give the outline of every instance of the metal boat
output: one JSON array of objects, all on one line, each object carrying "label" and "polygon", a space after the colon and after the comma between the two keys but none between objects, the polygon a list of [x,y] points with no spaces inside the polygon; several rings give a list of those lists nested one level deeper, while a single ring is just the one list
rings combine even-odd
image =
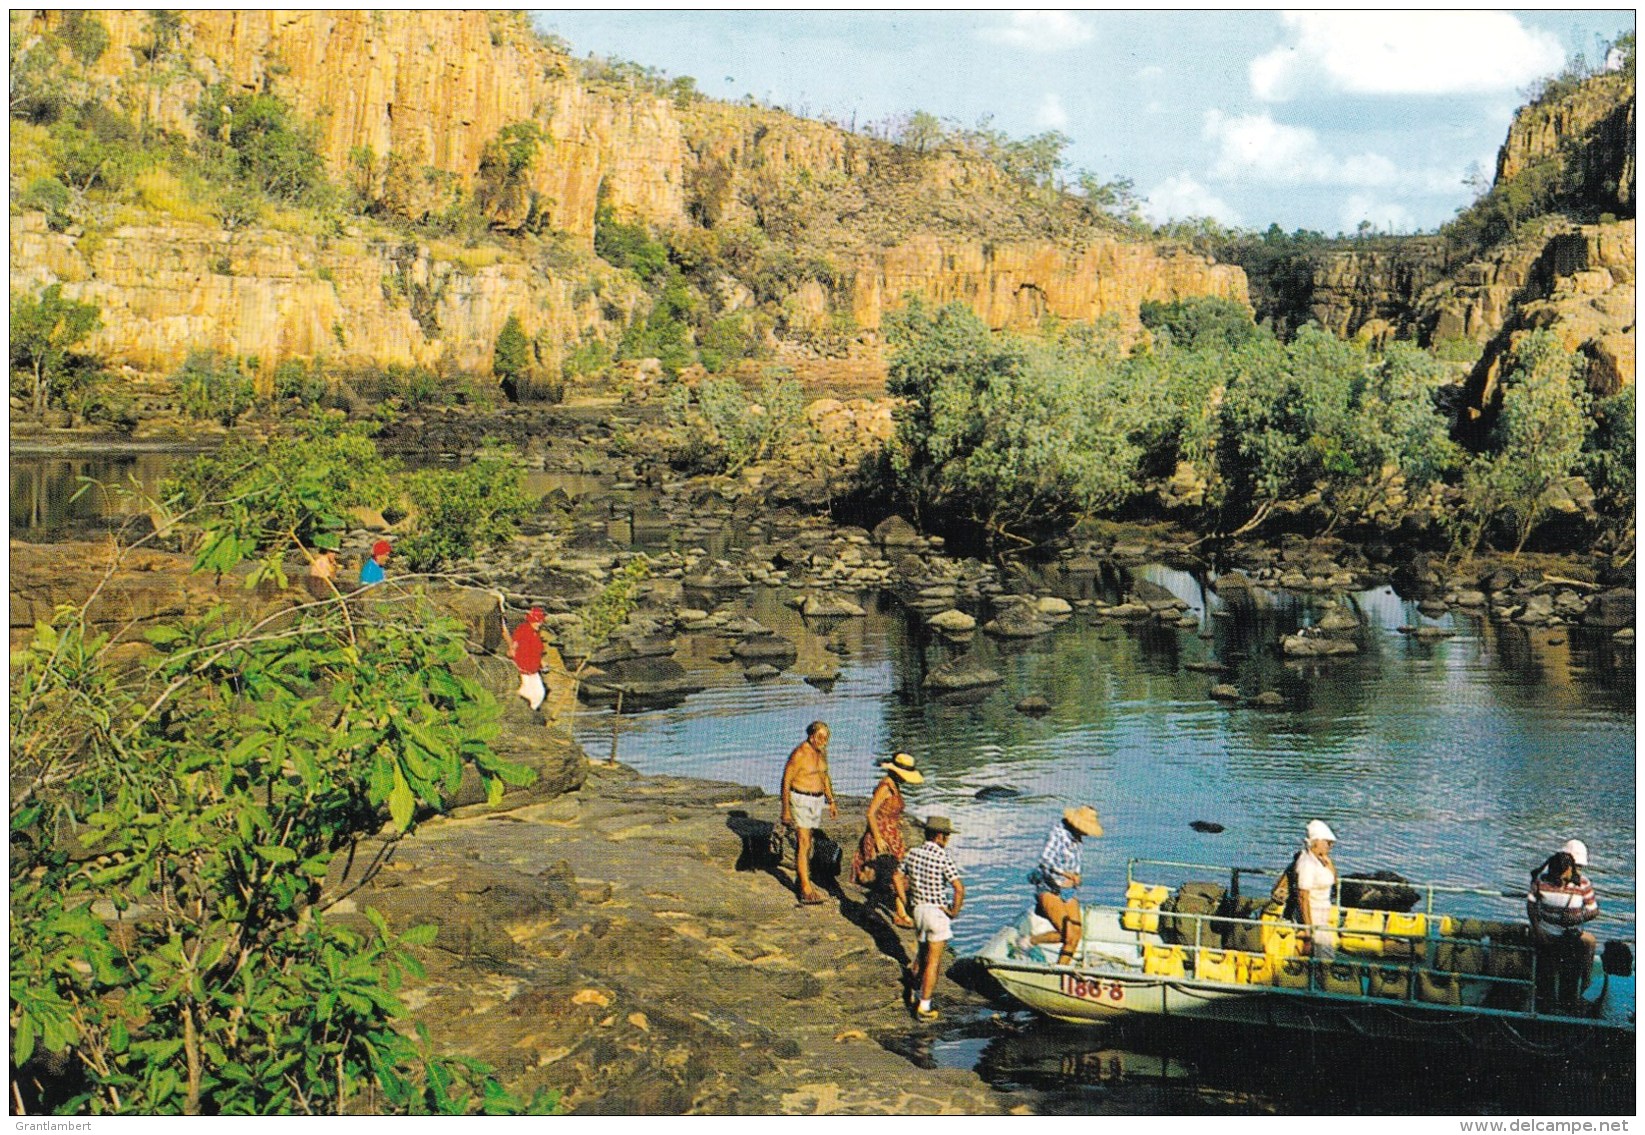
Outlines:
[{"label": "metal boat", "polygon": [[[1016,1000],[1049,1018],[1081,1024],[1173,1019],[1388,1039],[1500,1041],[1533,1051],[1565,1052],[1607,1045],[1633,1059],[1635,998],[1632,942],[1608,946],[1595,958],[1587,981],[1532,946],[1523,914],[1523,893],[1410,883],[1403,911],[1341,905],[1345,881],[1339,881],[1332,913],[1338,951],[1331,963],[1300,956],[1296,926],[1267,903],[1268,881],[1261,883],[1258,898],[1241,898],[1241,883],[1278,874],[1272,870],[1136,859],[1128,863],[1126,895],[1121,905],[1084,905],[1082,942],[1069,965],[1057,965],[1058,943],[1031,945],[1031,935],[1051,933],[1051,925],[1031,911],[996,933],[974,959]],[[1520,918],[1502,921],[1445,914],[1439,904],[1464,898],[1470,907],[1517,896]],[[1202,897],[1196,904],[1182,898],[1191,888]]]}]

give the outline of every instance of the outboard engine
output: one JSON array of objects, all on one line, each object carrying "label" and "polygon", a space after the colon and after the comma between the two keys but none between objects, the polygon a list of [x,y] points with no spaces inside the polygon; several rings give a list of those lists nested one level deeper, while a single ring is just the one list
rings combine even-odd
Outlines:
[{"label": "outboard engine", "polygon": [[1601,956],[1602,968],[1605,975],[1623,977],[1630,976],[1633,972],[1633,952],[1627,944],[1620,941],[1612,940],[1605,943]]}]

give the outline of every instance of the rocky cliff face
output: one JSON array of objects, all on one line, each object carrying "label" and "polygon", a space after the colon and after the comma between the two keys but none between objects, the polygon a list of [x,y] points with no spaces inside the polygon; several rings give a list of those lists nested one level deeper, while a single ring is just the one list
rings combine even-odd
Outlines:
[{"label": "rocky cliff face", "polygon": [[[156,215],[143,223],[116,223],[94,234],[49,232],[38,214],[14,217],[10,239],[14,281],[29,288],[60,280],[68,294],[100,303],[105,327],[91,346],[113,361],[151,370],[168,370],[196,346],[258,356],[266,369],[286,358],[323,355],[343,364],[449,362],[485,372],[497,332],[510,314],[518,315],[551,368],[566,345],[589,333],[613,342],[645,297],[591,254],[598,204],[655,227],[757,224],[774,241],[827,258],[839,272],[838,287],[802,286],[788,298],[796,318],[825,323],[832,313],[849,313],[871,346],[882,313],[909,292],[936,302],[962,299],[994,326],[1028,327],[1046,315],[1075,319],[1111,318],[1134,331],[1140,302],[1209,294],[1245,300],[1244,273],[1199,257],[1098,235],[1075,244],[1055,207],[1021,205],[1022,192],[985,163],[950,156],[913,163],[893,146],[775,111],[698,100],[680,108],[665,97],[581,78],[569,58],[535,36],[517,14],[470,11],[212,11],[187,11],[175,61],[158,79],[134,51],[149,40],[145,12],[101,12],[110,42],[89,76],[107,101],[186,137],[195,133],[194,107],[219,82],[231,90],[272,90],[318,127],[318,146],[334,181],[355,177],[354,153],[369,147],[380,169],[390,156],[472,187],[485,146],[513,123],[534,122],[545,140],[525,177],[543,206],[558,252],[527,241],[485,254],[400,239],[365,224],[334,238],[261,228],[230,234]],[[37,12],[13,18],[13,35],[26,42],[60,17]]]},{"label": "rocky cliff face", "polygon": [[1571,189],[1598,209],[1625,215],[1634,212],[1635,176],[1635,94],[1632,75],[1617,72],[1597,75],[1569,94],[1522,108],[1516,115],[1497,158],[1496,182],[1511,181],[1551,158],[1565,158],[1578,175]]},{"label": "rocky cliff face", "polygon": [[1634,381],[1637,358],[1636,338],[1635,221],[1630,221],[1580,227],[1551,225],[1539,255],[1531,265],[1499,332],[1489,339],[1484,354],[1469,376],[1465,392],[1470,421],[1497,402],[1503,360],[1523,336],[1538,329],[1550,329],[1567,349],[1587,357],[1589,391],[1600,397],[1609,396]]},{"label": "rocky cliff face", "polygon": [[1379,241],[1372,247],[1328,251],[1322,255],[1313,274],[1310,316],[1317,324],[1346,339],[1362,332],[1377,341],[1392,335],[1410,337],[1410,316],[1420,295],[1443,278],[1447,266],[1444,243],[1440,238],[1415,237],[1401,240]]}]

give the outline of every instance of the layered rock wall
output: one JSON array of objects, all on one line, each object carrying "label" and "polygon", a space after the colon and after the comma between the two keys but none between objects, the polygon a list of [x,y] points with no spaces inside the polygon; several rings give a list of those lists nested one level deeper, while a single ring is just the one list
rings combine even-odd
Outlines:
[{"label": "layered rock wall", "polygon": [[[1242,270],[1106,237],[1083,243],[1030,233],[1018,219],[1021,191],[987,163],[948,154],[913,163],[894,146],[776,111],[697,100],[683,107],[652,93],[582,79],[565,55],[533,35],[519,14],[472,11],[194,11],[185,12],[175,59],[157,69],[140,62],[150,17],[141,11],[100,12],[111,40],[90,75],[110,104],[186,136],[193,135],[197,102],[220,82],[236,92],[273,91],[318,128],[318,147],[334,180],[352,182],[357,150],[369,147],[380,169],[391,154],[473,186],[485,146],[514,122],[536,123],[545,139],[526,177],[569,255],[548,256],[527,242],[481,256],[357,228],[337,239],[260,227],[231,234],[154,215],[151,223],[117,223],[94,234],[49,232],[40,214],[14,216],[10,240],[14,287],[63,282],[67,294],[99,303],[105,326],[90,346],[115,363],[164,372],[200,346],[259,358],[266,369],[289,357],[430,365],[443,358],[466,370],[488,371],[496,334],[511,313],[547,348],[545,366],[585,333],[613,341],[645,299],[591,257],[598,204],[657,227],[752,222],[775,243],[824,250],[842,273],[832,293],[810,283],[789,298],[794,315],[819,322],[847,310],[871,340],[885,310],[911,292],[935,303],[961,299],[995,327],[1031,327],[1046,315],[1072,319],[1110,318],[1135,331],[1140,302],[1208,294],[1246,300]],[[769,211],[806,193],[831,219],[827,237],[810,240],[809,227]],[[944,228],[916,198],[944,193],[966,197]],[[59,15],[35,13],[12,18],[20,43],[50,28]],[[863,209],[879,218],[871,228],[855,219]]]}]

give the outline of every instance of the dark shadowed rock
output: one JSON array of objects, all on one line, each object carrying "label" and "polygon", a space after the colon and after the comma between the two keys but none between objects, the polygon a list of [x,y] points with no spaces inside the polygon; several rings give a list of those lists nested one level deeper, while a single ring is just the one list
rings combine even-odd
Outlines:
[{"label": "dark shadowed rock", "polygon": [[1591,598],[1583,617],[1584,625],[1604,629],[1613,629],[1631,626],[1634,620],[1635,592],[1631,589],[1623,588],[1602,593]]},{"label": "dark shadowed rock", "polygon": [[687,696],[701,691],[705,687],[672,658],[646,657],[622,661],[608,668],[600,676],[584,681],[581,687],[581,697],[592,704],[614,704],[620,689],[625,709],[679,704]]},{"label": "dark shadowed rock", "polygon": [[728,564],[718,561],[705,561],[681,578],[682,586],[699,590],[736,590],[751,586],[748,578],[738,569]]},{"label": "dark shadowed rock", "polygon": [[731,648],[731,655],[745,663],[764,662],[782,666],[791,665],[797,657],[797,649],[794,643],[783,637],[773,634],[742,639]]},{"label": "dark shadowed rock", "polygon": [[1036,637],[1055,629],[1056,623],[1038,612],[1033,606],[1026,604],[1016,604],[1001,610],[992,620],[982,625],[983,632],[997,637],[1012,638],[1023,638]]},{"label": "dark shadowed rock", "polygon": [[1210,834],[1216,834],[1221,833],[1225,830],[1224,825],[1210,821],[1200,820],[1195,820],[1190,823],[1190,828],[1195,831]]},{"label": "dark shadowed rock", "polygon": [[952,692],[987,688],[1003,682],[1003,677],[997,672],[985,666],[968,654],[940,665],[928,673],[922,683],[923,688],[936,692]]},{"label": "dark shadowed rock", "polygon": [[923,546],[925,542],[916,529],[906,520],[897,514],[887,518],[874,528],[872,535],[873,540],[885,549]]},{"label": "dark shadowed rock", "polygon": [[1005,786],[991,785],[978,790],[975,794],[975,800],[986,801],[1017,798],[1022,795],[1019,790]]}]

